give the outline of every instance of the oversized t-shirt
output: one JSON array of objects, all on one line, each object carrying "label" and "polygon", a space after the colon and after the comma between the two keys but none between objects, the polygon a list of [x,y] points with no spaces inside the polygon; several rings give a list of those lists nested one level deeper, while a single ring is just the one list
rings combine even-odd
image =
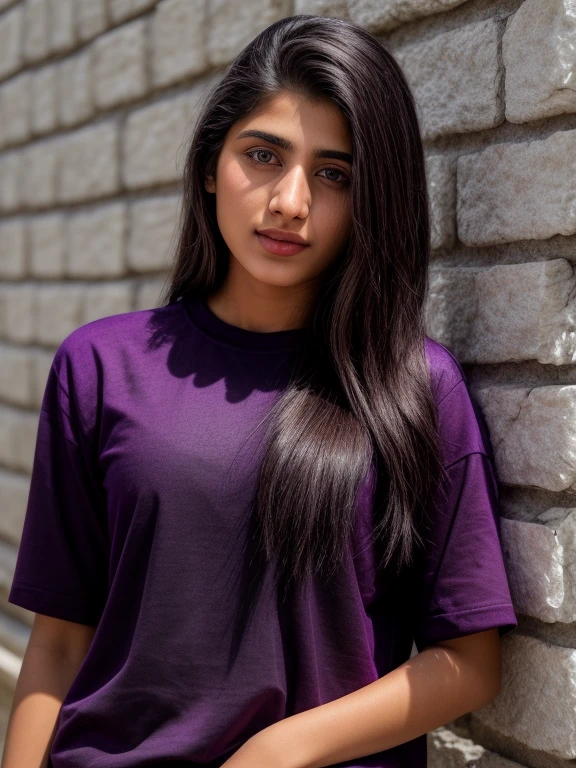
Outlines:
[{"label": "oversized t-shirt", "polygon": [[[425,547],[405,581],[378,568],[369,538],[374,484],[374,465],[359,490],[357,528],[343,568],[327,583],[312,579],[286,602],[279,602],[273,589],[262,589],[253,618],[238,636],[234,631],[236,611],[246,581],[240,577],[247,503],[255,487],[257,465],[263,455],[265,415],[285,386],[307,329],[303,328],[264,333],[240,328],[221,320],[201,298],[185,296],[165,306],[107,316],[77,328],[58,346],[49,372],[41,408],[28,502],[9,601],[35,612],[97,627],[93,641],[60,708],[50,753],[52,768],[122,768],[168,764],[217,768],[252,735],[276,721],[350,693],[394,669],[428,644],[497,627],[502,636],[517,626],[500,544],[497,483],[486,425],[470,395],[461,366],[446,347],[425,336],[425,346],[438,408],[443,461],[450,482],[437,500]],[[426,734],[391,749],[337,765],[388,768],[426,768]]]}]

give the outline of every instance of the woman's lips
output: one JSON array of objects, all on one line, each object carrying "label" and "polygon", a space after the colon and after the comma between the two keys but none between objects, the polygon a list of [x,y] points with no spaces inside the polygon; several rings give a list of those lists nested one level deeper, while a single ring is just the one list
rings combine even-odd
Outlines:
[{"label": "woman's lips", "polygon": [[258,238],[261,245],[269,252],[278,255],[292,255],[299,252],[309,246],[302,244],[298,244],[293,242],[281,240],[277,240],[256,232]]}]

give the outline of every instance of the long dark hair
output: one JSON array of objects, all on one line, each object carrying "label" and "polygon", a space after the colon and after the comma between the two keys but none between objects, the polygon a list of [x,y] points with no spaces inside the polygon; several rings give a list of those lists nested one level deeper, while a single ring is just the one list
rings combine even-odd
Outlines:
[{"label": "long dark hair", "polygon": [[372,466],[376,471],[373,535],[382,555],[381,568],[395,562],[397,570],[411,562],[416,544],[421,542],[419,519],[442,472],[432,385],[425,353],[424,304],[428,285],[429,219],[423,148],[413,98],[399,65],[382,44],[363,28],[342,19],[303,14],[280,19],[250,42],[200,100],[183,172],[179,241],[162,302],[173,303],[183,296],[207,296],[218,288],[226,276],[229,254],[217,225],[214,195],[205,192],[204,176],[214,174],[219,153],[230,126],[285,89],[316,99],[330,99],[350,123],[354,160],[351,183],[353,222],[347,249],[326,270],[311,313],[310,333],[287,388],[272,408],[265,455],[260,468],[254,503],[260,537],[267,560],[277,557],[276,572],[287,583],[303,579],[312,573],[330,575],[341,563],[354,525],[358,489]]}]

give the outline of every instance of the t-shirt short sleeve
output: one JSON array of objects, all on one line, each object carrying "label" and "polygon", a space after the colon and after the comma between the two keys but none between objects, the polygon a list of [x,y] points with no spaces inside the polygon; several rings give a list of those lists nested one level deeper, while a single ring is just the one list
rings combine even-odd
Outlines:
[{"label": "t-shirt short sleeve", "polygon": [[[76,390],[73,360],[74,345],[78,334],[64,340],[56,352],[47,378],[39,418],[28,500],[12,584],[8,598],[9,602],[35,612],[92,626],[97,626],[107,596],[108,542],[104,495],[95,457],[94,445],[87,429],[87,414],[82,411],[82,394]],[[91,374],[84,367],[84,378]]]},{"label": "t-shirt short sleeve", "polygon": [[418,652],[428,645],[497,627],[501,637],[516,627],[518,623],[511,597],[501,542],[498,484],[488,429],[481,410],[471,396],[465,378],[461,378],[438,404],[439,429],[446,480],[435,493],[422,531],[424,543],[418,555],[414,588],[413,636]]}]

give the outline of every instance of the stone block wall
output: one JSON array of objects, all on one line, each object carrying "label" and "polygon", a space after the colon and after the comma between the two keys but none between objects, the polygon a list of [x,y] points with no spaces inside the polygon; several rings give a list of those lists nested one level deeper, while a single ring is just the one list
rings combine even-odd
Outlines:
[{"label": "stone block wall", "polygon": [[429,334],[452,349],[463,364],[490,428],[502,485],[502,530],[505,555],[520,626],[503,640],[503,689],[495,701],[429,734],[430,768],[564,765],[576,759],[576,372],[576,236],[576,17],[571,0],[201,0],[0,0],[0,740],[33,615],[6,602],[25,512],[40,403],[50,363],[58,343],[76,327],[100,317],[156,305],[168,265],[180,195],[182,156],[199,94],[248,41],[271,22],[296,12],[346,17],[370,30],[396,55],[416,96],[425,146],[431,206],[433,256],[428,314]]}]

